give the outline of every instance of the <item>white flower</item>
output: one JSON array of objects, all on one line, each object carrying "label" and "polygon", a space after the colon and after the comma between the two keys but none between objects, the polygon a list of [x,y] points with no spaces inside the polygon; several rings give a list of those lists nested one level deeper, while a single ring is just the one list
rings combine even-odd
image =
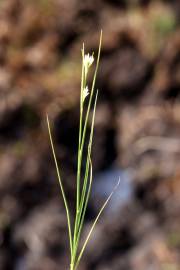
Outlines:
[{"label": "white flower", "polygon": [[87,85],[83,90],[82,99],[84,103],[85,98],[89,95],[89,90]]},{"label": "white flower", "polygon": [[84,63],[85,67],[86,65],[90,67],[94,61],[94,59],[93,55],[90,55],[89,53],[85,55],[84,58]]},{"label": "white flower", "polygon": [[85,71],[85,75],[87,75],[89,67],[91,66],[94,61],[94,59],[93,55],[90,55],[89,53],[85,55],[83,61],[83,63]]}]

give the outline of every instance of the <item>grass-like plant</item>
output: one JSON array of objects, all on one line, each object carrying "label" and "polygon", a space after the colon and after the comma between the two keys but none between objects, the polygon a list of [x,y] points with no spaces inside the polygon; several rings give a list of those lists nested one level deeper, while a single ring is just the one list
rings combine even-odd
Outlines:
[{"label": "grass-like plant", "polygon": [[[91,190],[92,184],[92,166],[91,155],[95,116],[98,93],[98,89],[95,93],[95,85],[97,73],[99,65],[100,56],[102,40],[102,32],[101,30],[99,46],[95,69],[90,91],[87,82],[89,71],[94,61],[94,55],[85,54],[84,43],[82,50],[82,69],[81,80],[80,103],[80,111],[79,134],[77,166],[76,191],[76,211],[73,220],[71,220],[71,217],[68,204],[60,174],[60,172],[57,160],[48,116],[47,117],[47,122],[50,141],[58,178],[66,211],[68,228],[70,249],[70,263],[69,270],[76,270],[78,266],[88,242],[96,224],[100,216],[113,194],[119,183],[115,187],[101,208],[91,227],[91,228],[80,249],[79,246],[80,239],[84,223],[85,214],[86,212]],[[93,110],[89,134],[87,131],[88,124],[90,120],[90,114],[91,110]],[[82,163],[85,159],[86,162],[85,171],[84,174],[82,168]],[[85,101],[87,103],[87,107],[85,110]],[[87,148],[84,146],[87,141]]]}]

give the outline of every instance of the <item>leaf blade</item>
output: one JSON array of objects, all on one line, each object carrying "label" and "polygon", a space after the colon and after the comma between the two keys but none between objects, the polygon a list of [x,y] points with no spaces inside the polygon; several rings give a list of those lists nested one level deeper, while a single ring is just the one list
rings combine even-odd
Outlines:
[{"label": "leaf blade", "polygon": [[60,173],[56,156],[54,144],[52,137],[51,126],[50,128],[50,123],[48,115],[46,115],[46,117],[47,123],[49,136],[52,152],[55,164],[56,170],[57,175],[60,186],[61,191],[65,207],[66,211],[67,220],[68,226],[69,237],[70,247],[71,255],[72,253],[72,236],[71,223],[69,209],[66,197],[63,186],[61,179]]},{"label": "leaf blade", "polygon": [[77,269],[77,267],[80,261],[86,247],[88,242],[89,242],[91,235],[103,211],[110,200],[112,196],[116,190],[120,183],[120,177],[118,182],[106,200],[102,206],[96,218],[93,223],[89,232],[84,243],[79,255],[75,266],[75,269]]}]

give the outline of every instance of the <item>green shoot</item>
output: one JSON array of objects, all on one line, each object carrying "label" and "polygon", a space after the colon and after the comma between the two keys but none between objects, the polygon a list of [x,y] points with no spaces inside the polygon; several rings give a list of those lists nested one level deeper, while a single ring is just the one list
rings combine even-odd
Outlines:
[{"label": "green shoot", "polygon": [[[77,166],[76,193],[76,208],[75,215],[73,224],[71,221],[70,213],[68,204],[61,179],[53,141],[52,136],[51,129],[48,116],[47,117],[47,122],[50,141],[57,174],[64,203],[66,212],[68,228],[70,249],[70,270],[76,270],[79,264],[85,249],[96,224],[97,224],[98,220],[113,194],[119,184],[120,180],[105,202],[101,208],[97,216],[94,221],[90,230],[81,248],[79,250],[79,244],[81,237],[83,227],[84,223],[84,220],[91,191],[92,183],[92,163],[91,159],[92,145],[94,129],[94,125],[98,92],[98,91],[94,92],[95,86],[96,78],[99,65],[100,56],[102,40],[102,32],[101,30],[100,38],[99,47],[95,69],[91,87],[90,88],[90,94],[89,92],[89,88],[87,84],[88,76],[91,67],[94,61],[94,55],[85,54],[85,49],[83,43],[82,54],[82,66],[81,81],[80,104],[80,111],[79,136]],[[90,133],[88,135],[87,128],[88,124],[90,120],[90,111],[93,110],[92,118],[91,123]],[[85,171],[83,175],[82,166],[82,160],[86,160]],[[85,111],[84,105],[87,101],[87,108]],[[86,140],[88,143],[87,149],[85,148],[85,144]]]}]

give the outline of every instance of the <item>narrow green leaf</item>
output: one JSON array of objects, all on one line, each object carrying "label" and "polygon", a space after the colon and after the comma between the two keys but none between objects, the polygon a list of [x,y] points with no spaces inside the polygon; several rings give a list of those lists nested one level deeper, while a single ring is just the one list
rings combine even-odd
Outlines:
[{"label": "narrow green leaf", "polygon": [[48,130],[51,146],[53,155],[56,168],[57,175],[59,182],[62,194],[65,207],[66,211],[68,227],[69,237],[70,247],[71,255],[72,253],[72,234],[71,225],[69,209],[67,201],[64,190],[63,185],[62,183],[59,169],[56,156],[55,149],[53,141],[52,136],[50,125],[49,118],[47,114],[47,120]]},{"label": "narrow green leaf", "polygon": [[92,226],[88,234],[81,250],[79,255],[74,269],[76,270],[77,267],[80,261],[86,247],[88,242],[95,227],[95,226],[97,223],[103,211],[110,200],[115,191],[119,185],[120,183],[120,177],[119,180],[117,184],[114,188],[113,190],[107,199],[104,203],[99,212],[95,220],[94,221]]}]

